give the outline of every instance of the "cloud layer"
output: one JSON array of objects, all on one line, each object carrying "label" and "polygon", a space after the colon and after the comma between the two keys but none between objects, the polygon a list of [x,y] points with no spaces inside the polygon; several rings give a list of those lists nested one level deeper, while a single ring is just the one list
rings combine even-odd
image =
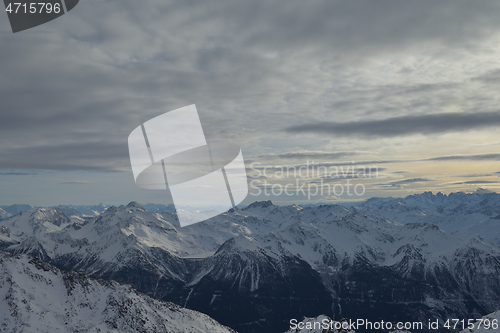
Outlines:
[{"label": "cloud layer", "polygon": [[[196,103],[208,140],[233,141],[239,145],[248,161],[298,163],[308,159],[323,163],[339,163],[344,160],[381,162],[406,161],[485,163],[497,160],[495,146],[486,143],[499,141],[498,83],[500,79],[500,22],[495,15],[500,9],[498,0],[475,2],[456,0],[407,2],[383,0],[325,1],[272,0],[242,1],[175,1],[151,0],[146,3],[128,0],[108,1],[87,0],[56,21],[13,35],[6,17],[0,20],[0,59],[3,63],[0,78],[0,167],[14,177],[23,170],[52,170],[68,172],[130,173],[127,135],[140,124],[162,113]],[[87,196],[102,190],[100,181],[85,185]],[[434,179],[432,174],[421,173],[410,177]],[[437,139],[428,134],[444,134]],[[408,134],[421,134],[419,140]],[[464,139],[470,129],[475,132]]]},{"label": "cloud layer", "polygon": [[500,112],[480,113],[454,113],[422,115],[416,116],[410,115],[379,120],[370,120],[344,123],[340,122],[319,122],[292,126],[286,129],[287,132],[294,133],[311,133],[315,134],[322,133],[329,134],[333,136],[378,137],[390,137],[419,134],[425,135],[456,131],[477,130],[490,127],[500,127]]}]

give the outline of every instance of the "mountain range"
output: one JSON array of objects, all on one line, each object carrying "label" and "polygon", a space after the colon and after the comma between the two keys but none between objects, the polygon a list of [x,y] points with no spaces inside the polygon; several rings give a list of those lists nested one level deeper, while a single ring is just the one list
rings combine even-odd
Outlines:
[{"label": "mountain range", "polygon": [[400,223],[429,223],[437,225],[441,229],[449,232],[458,231],[474,233],[496,244],[500,244],[500,194],[483,190],[479,190],[472,193],[458,192],[445,195],[440,192],[434,195],[430,192],[408,196],[404,198],[372,198],[354,208],[371,215],[377,216]]},{"label": "mountain range", "polygon": [[[68,217],[83,220],[100,215],[103,212],[110,206],[108,206],[101,204],[97,205],[61,205],[50,207],[51,208],[55,208],[63,212]],[[34,208],[34,206],[26,204],[16,204],[12,205],[6,205],[0,206],[0,220],[11,217]],[[167,212],[171,213],[175,212],[175,206],[171,204],[166,205],[160,204],[149,203],[142,206],[150,212],[160,213]],[[45,207],[37,207],[41,209]]]},{"label": "mountain range", "polygon": [[87,219],[70,218],[58,208],[34,208],[0,222],[0,248],[14,254],[30,254],[61,269],[78,271],[92,277],[132,284],[141,291],[153,297],[205,313],[222,323],[241,332],[285,332],[291,318],[312,317],[323,314],[335,319],[363,317],[370,320],[403,321],[456,318],[478,318],[500,308],[500,251],[497,240],[500,228],[496,227],[500,213],[500,196],[495,193],[459,193],[447,195],[426,193],[405,198],[372,199],[352,207],[329,205],[303,207],[295,205],[278,206],[269,201],[254,203],[242,209],[233,209],[212,219],[183,228],[179,227],[175,212],[151,212],[135,202],[122,206],[111,206],[97,216]]}]

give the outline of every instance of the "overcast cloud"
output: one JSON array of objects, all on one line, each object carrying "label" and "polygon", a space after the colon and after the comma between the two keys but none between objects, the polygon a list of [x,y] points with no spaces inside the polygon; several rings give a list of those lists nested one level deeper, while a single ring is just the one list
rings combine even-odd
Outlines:
[{"label": "overcast cloud", "polygon": [[319,122],[289,127],[286,131],[293,133],[314,133],[312,134],[325,133],[334,136],[376,136],[388,137],[419,134],[432,134],[455,131],[461,131],[491,127],[498,127],[500,124],[500,113],[496,112],[461,114],[455,113],[437,114],[414,116],[410,115],[380,120],[371,120],[345,123],[333,122]]},{"label": "overcast cloud", "polygon": [[[13,177],[9,181],[20,185],[23,171],[44,170],[71,173],[72,178],[64,181],[66,188],[76,185],[74,196],[67,199],[77,203],[93,203],[97,191],[113,197],[112,191],[102,191],[102,183],[86,173],[80,177],[78,173],[92,171],[98,180],[103,174],[130,173],[127,145],[128,134],[141,123],[162,113],[196,103],[207,139],[231,141],[240,145],[247,160],[268,163],[314,159],[322,163],[377,161],[462,161],[465,169],[453,172],[475,173],[469,162],[499,161],[494,147],[487,142],[499,142],[498,83],[500,79],[500,3],[495,0],[476,2],[458,0],[405,2],[397,1],[197,1],[131,0],[109,1],[85,0],[65,16],[33,29],[12,34],[5,14],[0,14],[0,168]],[[5,202],[24,198],[35,205],[37,197],[26,192],[27,184],[20,186],[16,196],[3,190],[0,197]],[[153,201],[155,194],[136,193],[133,180],[129,184],[130,200]],[[107,202],[123,200],[123,177],[116,175],[121,193]],[[434,179],[434,174],[427,169],[409,177]],[[53,183],[47,179],[39,184],[31,182],[30,187],[39,186],[41,192]],[[486,156],[474,158],[459,156]]]}]

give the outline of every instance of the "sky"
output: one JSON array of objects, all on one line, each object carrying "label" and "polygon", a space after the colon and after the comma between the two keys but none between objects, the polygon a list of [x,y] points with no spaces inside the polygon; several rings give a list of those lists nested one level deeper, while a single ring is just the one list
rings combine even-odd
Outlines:
[{"label": "sky", "polygon": [[429,191],[446,193],[482,189],[500,190],[500,25],[498,1],[404,1],[315,1],[250,1],[82,0],[71,12],[55,20],[29,30],[12,34],[6,13],[0,15],[0,204],[26,203],[41,206],[64,204],[123,204],[133,200],[140,202],[171,203],[168,191],[142,189],[134,183],[127,146],[128,134],[143,122],[169,111],[196,103],[207,141],[227,141],[242,147],[251,192],[244,203],[267,199],[280,203],[305,203],[354,201],[376,196],[402,196]]}]

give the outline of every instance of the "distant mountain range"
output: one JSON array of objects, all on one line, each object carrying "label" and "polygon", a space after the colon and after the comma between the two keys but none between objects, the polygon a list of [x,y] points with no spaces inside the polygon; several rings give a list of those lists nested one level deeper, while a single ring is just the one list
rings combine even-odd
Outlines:
[{"label": "distant mountain range", "polygon": [[363,317],[370,320],[403,321],[456,318],[478,318],[500,308],[500,251],[498,242],[500,231],[500,196],[495,193],[484,193],[437,195],[426,193],[405,198],[372,199],[353,207],[322,205],[313,207],[277,206],[268,201],[254,203],[243,209],[235,209],[204,222],[182,228],[178,227],[175,212],[152,212],[135,202],[119,207],[111,206],[98,216],[83,220],[74,218],[55,208],[34,208],[0,222],[0,248],[11,253],[33,255],[62,269],[83,272],[89,276],[129,283],[148,295],[208,314],[223,324],[242,332],[285,332],[291,318],[312,317],[323,314],[335,319]]},{"label": "distant mountain range", "polygon": [[[86,219],[97,216],[104,212],[109,206],[103,205],[102,203],[98,205],[61,205],[49,207],[47,208],[55,208],[64,213],[68,218],[75,218]],[[15,204],[13,205],[0,205],[0,220],[11,217],[34,208],[46,208],[44,207],[37,207],[26,204]],[[171,204],[167,205],[150,203],[143,206],[146,209],[151,212],[159,213],[168,212],[172,213],[175,212],[175,206]]]},{"label": "distant mountain range", "polygon": [[496,244],[500,244],[500,194],[482,190],[471,193],[458,192],[445,195],[439,192],[435,196],[430,192],[408,196],[404,198],[372,198],[354,208],[359,211],[403,224],[412,223],[430,223],[436,225],[441,229],[450,232],[458,231],[474,233]]}]

